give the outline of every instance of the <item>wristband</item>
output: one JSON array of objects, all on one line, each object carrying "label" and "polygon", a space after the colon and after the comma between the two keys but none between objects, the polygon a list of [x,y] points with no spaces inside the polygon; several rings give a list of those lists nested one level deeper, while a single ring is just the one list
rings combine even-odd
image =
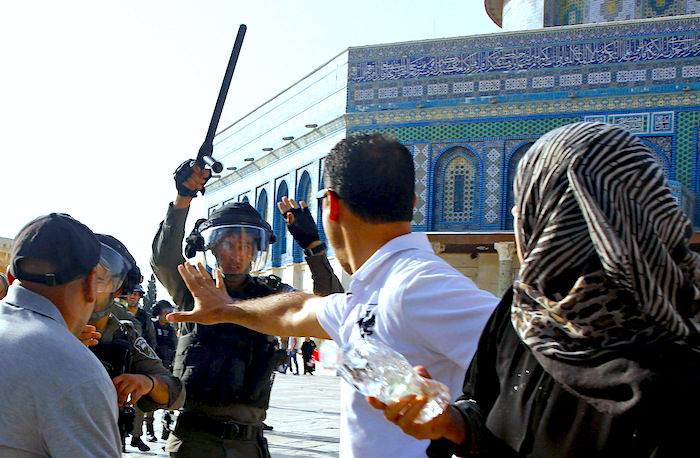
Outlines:
[{"label": "wristband", "polygon": [[146,394],[147,395],[151,393],[154,390],[155,386],[155,381],[153,377],[147,374],[142,374],[144,375],[149,378],[149,379],[152,383],[152,387],[151,388]]},{"label": "wristband", "polygon": [[305,249],[304,252],[306,256],[314,256],[326,251],[327,247],[325,243],[321,242],[320,244],[310,249]]}]

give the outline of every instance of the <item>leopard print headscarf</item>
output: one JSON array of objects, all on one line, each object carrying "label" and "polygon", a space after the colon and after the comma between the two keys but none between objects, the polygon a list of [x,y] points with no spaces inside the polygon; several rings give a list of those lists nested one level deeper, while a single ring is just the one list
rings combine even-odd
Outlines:
[{"label": "leopard print headscarf", "polygon": [[516,229],[524,259],[514,289],[512,320],[516,332],[547,370],[572,364],[583,365],[629,346],[665,340],[693,346],[698,346],[700,297],[700,258],[688,248],[693,226],[680,209],[665,180],[663,172],[646,146],[636,137],[624,129],[606,124],[581,122],[559,128],[540,138],[520,161],[514,185],[518,222]]}]

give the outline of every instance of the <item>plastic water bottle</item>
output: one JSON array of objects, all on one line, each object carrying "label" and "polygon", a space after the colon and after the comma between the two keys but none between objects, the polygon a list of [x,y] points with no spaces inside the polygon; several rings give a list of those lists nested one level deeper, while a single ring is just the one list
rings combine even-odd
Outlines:
[{"label": "plastic water bottle", "polygon": [[416,418],[416,423],[425,423],[442,413],[448,405],[450,400],[450,393],[448,387],[438,381],[421,377],[403,356],[385,344],[370,338],[365,338],[350,342],[342,346],[339,353],[338,371],[343,378],[363,395],[375,397],[384,403],[388,403],[403,396],[413,395],[429,399]]}]

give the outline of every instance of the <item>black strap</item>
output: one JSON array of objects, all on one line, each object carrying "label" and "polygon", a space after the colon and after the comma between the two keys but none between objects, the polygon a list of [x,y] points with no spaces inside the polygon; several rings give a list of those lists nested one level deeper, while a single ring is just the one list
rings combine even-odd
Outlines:
[{"label": "black strap", "polygon": [[176,431],[181,428],[192,431],[197,431],[211,434],[225,440],[252,440],[262,436],[263,432],[262,424],[256,425],[245,425],[231,420],[215,419],[201,415],[184,412],[179,415],[177,422]]}]

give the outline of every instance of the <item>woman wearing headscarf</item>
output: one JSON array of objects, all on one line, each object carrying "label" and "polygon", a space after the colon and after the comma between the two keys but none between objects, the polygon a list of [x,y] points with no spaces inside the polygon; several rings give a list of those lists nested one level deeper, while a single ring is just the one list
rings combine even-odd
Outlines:
[{"label": "woman wearing headscarf", "polygon": [[465,376],[464,394],[441,415],[424,425],[413,422],[425,400],[407,397],[386,406],[371,398],[370,402],[407,433],[421,439],[433,439],[427,456],[450,456],[454,455],[565,457],[618,456],[685,456],[698,454],[696,436],[700,427],[700,345],[698,311],[700,307],[700,261],[688,247],[693,227],[678,206],[654,157],[640,140],[622,128],[598,123],[577,123],[554,130],[537,141],[520,162],[514,186],[516,199],[514,227],[521,266],[518,279],[492,315],[481,337],[477,352]]}]

